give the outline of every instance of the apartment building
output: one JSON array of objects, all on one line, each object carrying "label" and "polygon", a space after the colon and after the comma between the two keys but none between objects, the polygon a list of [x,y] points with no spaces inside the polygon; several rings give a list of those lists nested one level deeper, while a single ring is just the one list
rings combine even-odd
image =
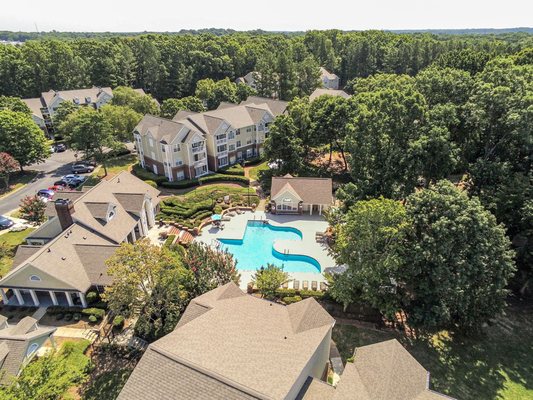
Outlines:
[{"label": "apartment building", "polygon": [[146,114],[134,130],[134,137],[140,162],[142,167],[158,175],[164,175],[171,181],[196,178],[208,173],[206,138],[190,124],[170,120]]},{"label": "apartment building", "polygon": [[[51,135],[54,133],[53,118],[60,104],[65,101],[70,102],[78,106],[90,106],[97,109],[110,102],[114,96],[111,87],[93,87],[91,88],[60,91],[52,90],[41,93],[41,97],[24,99],[23,100],[30,109],[32,113],[32,118],[37,125],[47,133]],[[134,89],[138,93],[144,95],[145,93],[143,89]]]},{"label": "apartment building", "polygon": [[146,115],[133,131],[141,164],[145,168],[159,175],[164,175],[171,181],[196,178],[237,162],[262,155],[264,142],[269,132],[269,126],[277,115],[284,112],[287,103],[254,97],[240,104],[222,103],[218,109],[201,113],[179,111],[171,121],[164,118]]}]

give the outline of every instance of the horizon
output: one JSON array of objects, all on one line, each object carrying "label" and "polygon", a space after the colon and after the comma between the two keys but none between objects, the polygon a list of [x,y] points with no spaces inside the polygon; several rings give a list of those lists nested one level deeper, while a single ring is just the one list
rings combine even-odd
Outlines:
[{"label": "horizon", "polygon": [[382,30],[391,31],[462,30],[479,29],[483,30],[529,28],[533,11],[533,4],[525,4],[520,0],[507,0],[506,9],[516,11],[512,13],[502,12],[500,3],[477,0],[466,2],[459,0],[450,0],[445,3],[438,1],[407,0],[401,3],[393,0],[383,0],[370,4],[345,3],[339,0],[329,1],[326,8],[319,2],[288,2],[281,0],[271,0],[265,7],[250,7],[250,3],[243,0],[224,1],[206,0],[201,3],[187,4],[187,10],[183,13],[183,3],[160,0],[153,0],[148,8],[141,0],[107,2],[103,0],[95,0],[80,11],[79,4],[64,0],[54,0],[53,5],[35,0],[23,0],[5,5],[0,16],[0,30],[15,32],[69,32],[128,33],[139,32],[170,33],[182,30],[201,30],[216,26],[226,26],[226,28],[213,28],[241,31],[263,30],[269,32],[304,32],[310,30],[326,30],[335,29],[346,31]]}]

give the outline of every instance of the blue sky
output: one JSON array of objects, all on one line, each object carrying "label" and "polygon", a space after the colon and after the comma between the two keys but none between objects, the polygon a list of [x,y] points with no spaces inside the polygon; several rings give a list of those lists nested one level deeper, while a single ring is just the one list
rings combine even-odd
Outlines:
[{"label": "blue sky", "polygon": [[472,28],[501,28],[533,26],[533,0],[507,0],[503,1],[485,0],[351,0],[326,0],[318,1],[306,0],[266,0],[260,1],[240,0],[93,0],[86,2],[75,0],[5,0],[0,3],[0,30],[36,31],[35,25],[42,31],[57,30],[68,31],[176,31],[183,29],[218,27],[240,30],[256,29],[292,31],[299,30],[336,28],[350,30],[375,29],[415,29]]}]

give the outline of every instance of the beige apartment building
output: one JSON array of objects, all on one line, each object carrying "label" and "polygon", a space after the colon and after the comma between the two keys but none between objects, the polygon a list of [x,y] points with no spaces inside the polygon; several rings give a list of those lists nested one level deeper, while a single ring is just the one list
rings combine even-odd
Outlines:
[{"label": "beige apartment building", "polygon": [[272,123],[276,116],[284,112],[287,103],[275,100],[253,97],[240,104],[223,103],[215,110],[199,113],[181,111],[171,120],[150,115],[144,117],[134,130],[134,136],[141,165],[156,174],[165,176],[171,181],[196,178],[237,162],[262,155],[264,142],[268,136],[270,123]]}]

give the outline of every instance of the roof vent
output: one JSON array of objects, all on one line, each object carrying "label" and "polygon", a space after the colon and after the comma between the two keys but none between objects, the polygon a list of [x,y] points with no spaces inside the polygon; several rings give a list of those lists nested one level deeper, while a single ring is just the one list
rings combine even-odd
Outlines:
[{"label": "roof vent", "polygon": [[62,260],[66,260],[66,257],[64,256],[61,257]]},{"label": "roof vent", "polygon": [[47,250],[48,253],[52,251],[51,250],[49,247]]}]

